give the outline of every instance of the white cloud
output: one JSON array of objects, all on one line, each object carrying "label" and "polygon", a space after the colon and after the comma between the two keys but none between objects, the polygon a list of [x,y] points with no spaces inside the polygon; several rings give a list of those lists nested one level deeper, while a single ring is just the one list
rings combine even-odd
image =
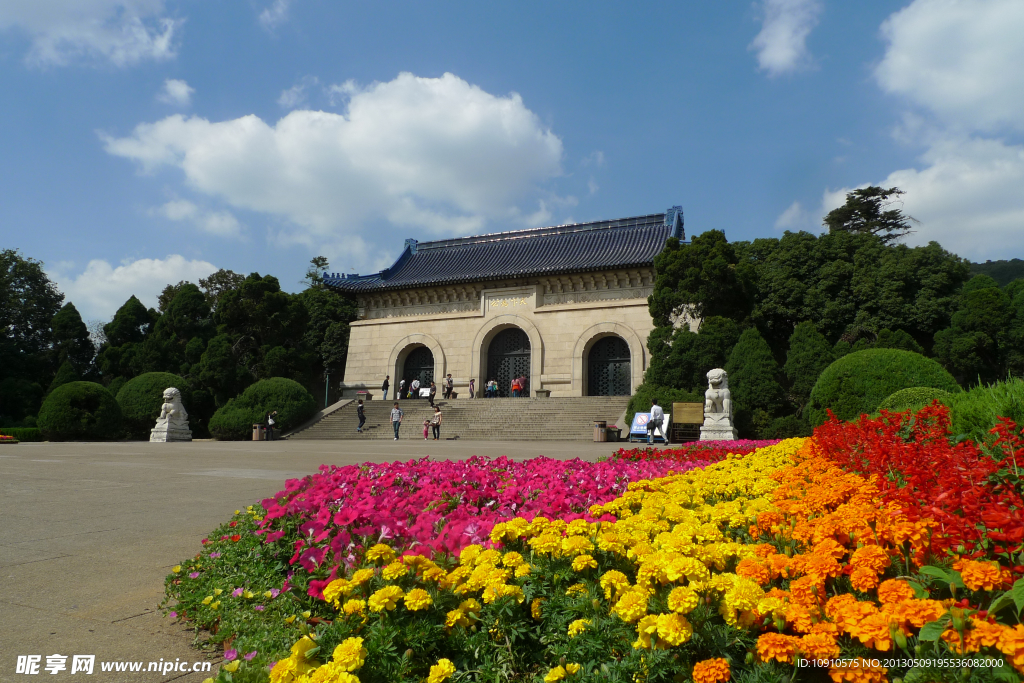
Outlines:
[{"label": "white cloud", "polygon": [[290,0],[274,0],[274,2],[260,13],[258,19],[261,25],[268,30],[272,30],[287,20]]},{"label": "white cloud", "polygon": [[172,221],[189,221],[201,229],[212,234],[223,237],[241,237],[242,227],[238,220],[228,211],[205,211],[192,202],[182,199],[176,199],[165,203],[154,212]]},{"label": "white cloud", "polygon": [[762,28],[751,44],[750,49],[756,51],[759,67],[771,76],[776,76],[807,67],[810,63],[810,55],[806,46],[806,40],[812,29],[817,25],[822,6],[821,0],[764,0],[762,5],[763,19]]},{"label": "white cloud", "polygon": [[992,131],[1006,128],[1024,130],[1024,38],[1024,4],[1018,0],[916,0],[890,17],[882,24],[882,34],[888,44],[885,55],[875,70],[876,80],[885,91],[902,96],[935,115],[945,125],[968,131]]},{"label": "white cloud", "polygon": [[0,30],[15,30],[25,33],[31,40],[31,48],[27,58],[29,63],[40,66],[59,66],[82,60],[108,61],[118,66],[127,66],[146,60],[165,60],[175,57],[174,36],[182,21],[165,16],[163,0],[4,0],[0,5]]},{"label": "white cloud", "polygon": [[276,102],[286,109],[295,109],[306,104],[307,98],[307,88],[314,86],[320,82],[316,77],[306,76],[298,83],[292,87],[283,91]]},{"label": "white cloud", "polygon": [[352,94],[344,113],[296,110],[271,125],[253,115],[220,122],[174,115],[150,124],[139,124],[127,138],[104,137],[108,153],[137,161],[145,172],[165,167],[179,167],[191,189],[222,199],[234,207],[271,214],[289,222],[277,239],[313,246],[361,235],[371,244],[385,244],[379,228],[381,221],[445,235],[481,231],[489,219],[527,223],[539,209],[526,210],[524,204],[547,198],[537,186],[561,173],[562,142],[526,107],[517,93],[498,98],[449,73],[440,78],[419,78],[404,72],[391,82],[378,83]]},{"label": "white cloud", "polygon": [[775,221],[774,227],[781,230],[805,227],[808,222],[809,217],[799,201],[794,201]]},{"label": "white cloud", "polygon": [[185,80],[171,79],[166,79],[162,90],[157,94],[157,99],[162,102],[176,106],[185,107],[189,105],[191,101],[191,95],[195,92],[194,88],[190,87]]},{"label": "white cloud", "polygon": [[66,300],[74,302],[84,319],[99,319],[110,320],[115,312],[130,296],[135,295],[148,307],[156,307],[158,294],[168,285],[183,280],[195,282],[219,269],[209,262],[198,260],[188,260],[180,255],[171,255],[164,259],[142,259],[127,261],[116,267],[104,260],[96,259],[90,261],[82,273],[73,275],[65,271],[49,273],[66,296]]}]

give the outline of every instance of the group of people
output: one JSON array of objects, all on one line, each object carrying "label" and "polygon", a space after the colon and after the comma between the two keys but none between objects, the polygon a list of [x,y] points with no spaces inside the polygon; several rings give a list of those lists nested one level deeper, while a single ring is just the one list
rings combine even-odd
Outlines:
[{"label": "group of people", "polygon": [[[511,397],[524,397],[529,396],[527,380],[525,376],[518,376],[511,380],[509,389]],[[499,395],[499,386],[496,380],[492,379],[485,384],[484,391],[485,398],[497,398]]]},{"label": "group of people", "polygon": [[[439,440],[440,434],[440,430],[443,419],[442,413],[439,406],[433,405],[433,414],[423,422],[423,436],[424,440],[429,439],[432,432],[433,440]],[[400,403],[395,400],[390,416],[394,434],[394,440],[399,440],[400,426],[404,419],[404,412],[400,407]],[[359,427],[357,431],[362,431],[362,426],[366,420],[363,411],[363,403],[360,399],[358,407],[358,411],[360,422]]]},{"label": "group of people", "polygon": [[[408,385],[408,391],[406,390],[407,382],[403,377],[394,392],[393,399],[397,400],[405,398],[421,398],[421,383],[419,378],[414,378]],[[454,388],[454,380],[450,372],[442,382],[443,391],[442,395],[444,399],[449,400],[455,395]],[[426,396],[433,408],[438,386],[431,380]],[[381,386],[382,400],[387,400],[391,376],[387,375]],[[471,379],[469,385],[469,395],[473,398],[475,379]]]}]

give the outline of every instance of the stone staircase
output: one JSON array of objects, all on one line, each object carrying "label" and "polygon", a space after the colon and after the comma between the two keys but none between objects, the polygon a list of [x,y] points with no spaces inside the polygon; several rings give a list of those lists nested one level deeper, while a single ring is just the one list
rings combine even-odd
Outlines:
[{"label": "stone staircase", "polygon": [[[443,413],[441,439],[454,439],[497,441],[593,441],[593,421],[600,420],[624,428],[624,438],[629,429],[619,422],[625,412],[629,400],[628,396],[610,397],[459,399],[435,401]],[[349,440],[394,439],[390,419],[391,401],[368,401],[364,404],[366,419],[363,433],[357,433],[356,401],[352,401],[319,420],[286,436],[290,439]],[[433,412],[426,400],[401,400],[404,417],[400,433],[401,439],[422,439],[422,424]]]}]

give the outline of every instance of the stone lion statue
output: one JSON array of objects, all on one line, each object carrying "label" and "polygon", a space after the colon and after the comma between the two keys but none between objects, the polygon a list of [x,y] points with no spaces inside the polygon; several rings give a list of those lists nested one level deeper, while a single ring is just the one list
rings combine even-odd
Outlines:
[{"label": "stone lion statue", "polygon": [[731,393],[728,387],[728,377],[726,371],[720,368],[716,368],[707,373],[709,386],[705,394],[705,413],[724,414],[732,416],[732,409]]},{"label": "stone lion statue", "polygon": [[191,434],[188,424],[188,414],[182,403],[181,393],[177,388],[171,387],[163,391],[163,402],[155,426],[151,431],[150,442],[187,441],[191,441]]}]

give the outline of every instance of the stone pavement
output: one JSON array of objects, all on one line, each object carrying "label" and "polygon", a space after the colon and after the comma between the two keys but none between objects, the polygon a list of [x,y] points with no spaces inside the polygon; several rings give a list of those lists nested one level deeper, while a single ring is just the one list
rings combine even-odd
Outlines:
[{"label": "stone pavement", "polygon": [[[235,511],[281,490],[285,479],[314,472],[321,463],[340,464],[411,459],[428,455],[441,459],[460,459],[473,455],[596,459],[614,452],[617,444],[566,442],[436,442],[412,439],[393,442],[316,441],[152,443],[28,443],[0,446],[0,682],[44,680],[57,683],[122,681],[199,683],[211,673],[146,672],[149,662],[204,662],[204,655],[190,647],[194,634],[164,618],[157,607],[163,596],[163,581],[171,567],[200,549],[200,540]],[[16,674],[17,655],[42,655],[38,676]],[[94,674],[70,674],[73,654],[96,655]],[[141,673],[102,673],[100,662],[143,662]],[[47,655],[67,655],[67,669],[53,675],[44,670]]]}]

